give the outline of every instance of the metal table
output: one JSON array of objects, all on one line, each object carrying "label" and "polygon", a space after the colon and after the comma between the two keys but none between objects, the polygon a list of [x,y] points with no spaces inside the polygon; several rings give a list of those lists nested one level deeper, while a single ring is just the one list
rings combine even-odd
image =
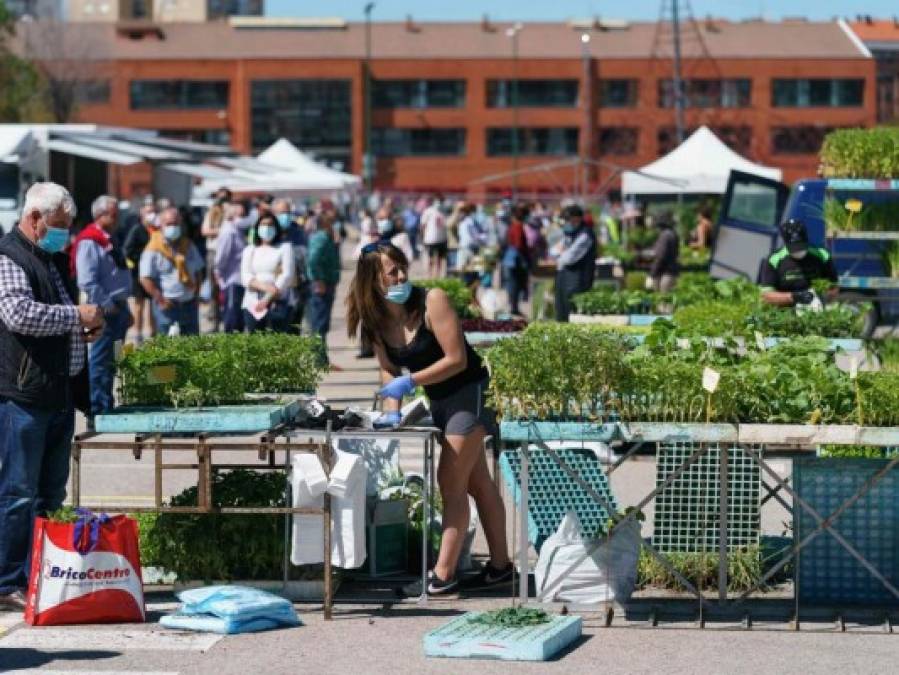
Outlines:
[{"label": "metal table", "polygon": [[[216,507],[213,501],[213,473],[215,468],[289,471],[291,453],[298,452],[316,454],[328,474],[333,464],[330,446],[326,443],[304,443],[291,441],[283,427],[260,433],[239,435],[202,433],[193,435],[165,436],[161,434],[129,434],[130,438],[114,438],[124,434],[105,434],[89,432],[76,435],[73,441],[71,454],[72,468],[72,506],[115,512],[141,512],[199,514],[216,514],[285,515],[285,542],[284,581],[286,586],[289,566],[289,532],[287,515],[321,515],[324,520],[324,591],[323,606],[325,619],[331,619],[333,595],[331,585],[331,500],[326,494],[322,508],[266,507]],[[138,462],[146,451],[153,453],[154,471],[154,505],[149,507],[100,504],[81,504],[82,454],[91,450],[105,450],[129,452]],[[174,470],[197,471],[197,506],[173,506],[165,504],[162,483],[164,472]],[[223,463],[216,466],[215,457],[232,453],[256,451],[259,463]],[[187,463],[168,463],[163,461],[163,452],[178,452],[191,454],[196,459]],[[284,451],[284,465],[276,463],[276,454]],[[289,485],[287,489],[288,505],[290,492]]]},{"label": "metal table", "polygon": [[434,463],[435,449],[440,431],[434,427],[407,427],[398,429],[371,430],[363,429],[344,429],[337,431],[296,428],[286,433],[288,438],[307,439],[310,443],[323,441],[326,447],[332,447],[333,441],[354,439],[373,440],[416,440],[422,443],[423,451],[423,475],[424,479],[422,545],[422,593],[417,600],[418,604],[427,604],[427,589],[429,531],[431,516],[431,501],[435,492],[434,483],[435,478]]},{"label": "metal table", "polygon": [[[899,454],[872,476],[834,512],[823,516],[798,495],[787,479],[781,478],[752,445],[773,445],[792,453],[821,444],[899,446],[899,428],[866,427],[854,425],[791,425],[757,424],[593,423],[571,422],[508,421],[501,424],[501,435],[504,445],[520,445],[521,458],[518,562],[520,568],[519,603],[528,604],[528,490],[530,445],[535,445],[558,465],[568,477],[611,513],[612,506],[576,473],[546,441],[627,441],[635,444],[608,468],[609,475],[635,454],[642,444],[675,440],[695,443],[698,447],[666,480],[641,499],[635,510],[618,521],[605,536],[610,536],[709,450],[711,444],[720,444],[719,478],[722,486],[728,482],[728,447],[741,448],[775,484],[770,486],[762,482],[767,491],[766,499],[774,498],[783,503],[777,492],[783,491],[792,498],[795,506],[809,513],[817,524],[816,529],[799,541],[795,541],[789,554],[770,570],[749,590],[742,593],[734,602],[740,605],[792,560],[798,560],[800,553],[814,537],[827,530],[850,555],[880,581],[899,600],[899,591],[833,527],[833,521],[880,482],[889,471],[899,465]],[[728,560],[727,548],[728,534],[728,490],[721,488],[719,500],[719,604],[727,604]],[[699,602],[700,626],[707,599],[692,583],[675,570],[669,561],[645,540],[642,544]],[[800,627],[799,593],[795,592],[795,602],[792,626],[796,631]],[[579,560],[542,593],[547,594],[579,565]],[[602,540],[598,540],[583,556],[582,561],[593,552]],[[607,612],[607,623],[611,622],[611,609]]]}]

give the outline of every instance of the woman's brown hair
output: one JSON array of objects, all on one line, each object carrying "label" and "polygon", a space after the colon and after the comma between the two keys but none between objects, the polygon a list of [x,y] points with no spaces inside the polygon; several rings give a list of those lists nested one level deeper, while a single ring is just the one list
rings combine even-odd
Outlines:
[{"label": "woman's brown hair", "polygon": [[[409,265],[408,260],[400,249],[388,243],[377,243],[365,247],[358,260],[355,275],[351,282],[346,300],[348,337],[354,338],[361,326],[362,335],[373,342],[384,343],[380,336],[390,317],[388,302],[383,294],[381,282],[382,265],[381,256],[385,255],[398,266],[408,271]],[[421,313],[421,303],[418,294],[414,288],[404,306],[410,317]]]}]

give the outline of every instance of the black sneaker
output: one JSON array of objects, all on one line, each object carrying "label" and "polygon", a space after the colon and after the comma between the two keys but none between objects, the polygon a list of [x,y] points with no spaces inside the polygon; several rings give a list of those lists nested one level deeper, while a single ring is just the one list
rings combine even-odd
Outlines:
[{"label": "black sneaker", "polygon": [[[445,596],[453,594],[458,591],[459,584],[456,578],[446,581],[439,579],[432,569],[428,574],[427,596]],[[408,598],[420,597],[422,594],[422,581],[419,579],[398,589],[398,593],[401,597]]]},{"label": "black sneaker", "polygon": [[481,569],[480,573],[463,581],[461,585],[467,589],[480,589],[491,588],[511,582],[513,578],[514,570],[513,564],[510,561],[502,570],[495,569],[489,562]]}]

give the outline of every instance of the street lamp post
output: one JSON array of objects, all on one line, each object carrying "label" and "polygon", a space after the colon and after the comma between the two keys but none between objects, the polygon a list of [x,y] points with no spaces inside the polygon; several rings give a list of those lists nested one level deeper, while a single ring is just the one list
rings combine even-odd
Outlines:
[{"label": "street lamp post", "polygon": [[585,209],[589,183],[589,162],[593,145],[593,136],[592,132],[593,126],[592,112],[593,108],[593,81],[591,69],[590,34],[585,32],[581,35],[583,70],[584,85],[583,90],[584,112],[584,137],[581,143],[584,154],[581,161],[582,171],[579,172],[581,180],[581,200]]},{"label": "street lamp post", "polygon": [[371,194],[373,186],[373,180],[375,165],[372,149],[371,137],[372,133],[372,121],[371,116],[372,100],[371,55],[371,13],[376,3],[370,2],[363,7],[366,19],[365,32],[364,98],[364,146],[363,169],[367,193]]},{"label": "street lamp post", "polygon": [[519,93],[518,70],[518,57],[519,53],[518,42],[518,36],[522,28],[522,23],[517,23],[506,30],[506,34],[512,41],[512,78],[511,97],[513,122],[512,139],[512,154],[513,158],[512,169],[512,190],[513,202],[517,202],[518,192],[519,137]]}]

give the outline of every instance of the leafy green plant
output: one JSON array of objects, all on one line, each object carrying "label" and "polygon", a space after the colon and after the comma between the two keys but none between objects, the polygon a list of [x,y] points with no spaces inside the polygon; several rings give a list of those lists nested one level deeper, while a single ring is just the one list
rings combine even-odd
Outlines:
[{"label": "leafy green plant", "polygon": [[895,448],[865,445],[859,446],[833,445],[824,445],[819,448],[819,456],[829,458],[854,458],[881,459],[894,456],[899,450],[899,448]]},{"label": "leafy green plant", "polygon": [[190,406],[243,402],[246,393],[310,392],[315,390],[323,374],[320,360],[320,338],[316,336],[300,336],[267,332],[174,337],[160,336],[125,356],[118,364],[123,402],[129,405],[159,405]]},{"label": "leafy green plant", "polygon": [[74,508],[70,506],[61,506],[61,507],[47,514],[47,518],[52,522],[61,523],[74,523],[77,519],[77,515]]},{"label": "leafy green plant", "polygon": [[851,129],[841,129],[830,132],[825,138],[820,154],[822,174],[826,177],[865,178],[899,178],[899,127],[877,127],[868,129],[859,128]]},{"label": "leafy green plant", "polygon": [[468,620],[471,623],[508,628],[515,628],[538,625],[550,622],[553,618],[543,610],[533,608],[517,607],[510,607],[479,613]]},{"label": "leafy green plant", "polygon": [[599,287],[573,296],[572,300],[578,312],[582,314],[593,315],[606,315],[644,313],[651,313],[655,311],[659,303],[664,302],[668,296],[657,294],[642,290],[628,291],[618,291],[605,287]]},{"label": "leafy green plant", "polygon": [[473,295],[471,289],[466,286],[461,280],[450,278],[442,279],[416,280],[413,285],[428,289],[433,288],[439,288],[446,292],[452,305],[460,319],[477,318],[479,314],[473,304]]},{"label": "leafy green plant", "polygon": [[[269,515],[235,515],[162,513],[139,515],[141,559],[144,565],[160,567],[177,574],[179,580],[267,580],[281,577],[284,551],[283,532],[283,516]],[[228,471],[215,471],[213,482],[213,504],[219,507],[283,507],[285,503],[286,476],[279,473],[261,473],[237,469]],[[190,487],[169,500],[172,506],[197,506],[197,487]]]},{"label": "leafy green plant", "polygon": [[[710,590],[718,588],[718,555],[714,553],[690,553],[672,552],[664,554],[667,561],[684,577],[699,588]],[[733,593],[742,592],[752,589],[763,575],[763,563],[759,545],[728,551],[728,591]],[[638,563],[637,588],[653,587],[677,590],[684,590],[674,574],[649,553],[643,550]]]}]

